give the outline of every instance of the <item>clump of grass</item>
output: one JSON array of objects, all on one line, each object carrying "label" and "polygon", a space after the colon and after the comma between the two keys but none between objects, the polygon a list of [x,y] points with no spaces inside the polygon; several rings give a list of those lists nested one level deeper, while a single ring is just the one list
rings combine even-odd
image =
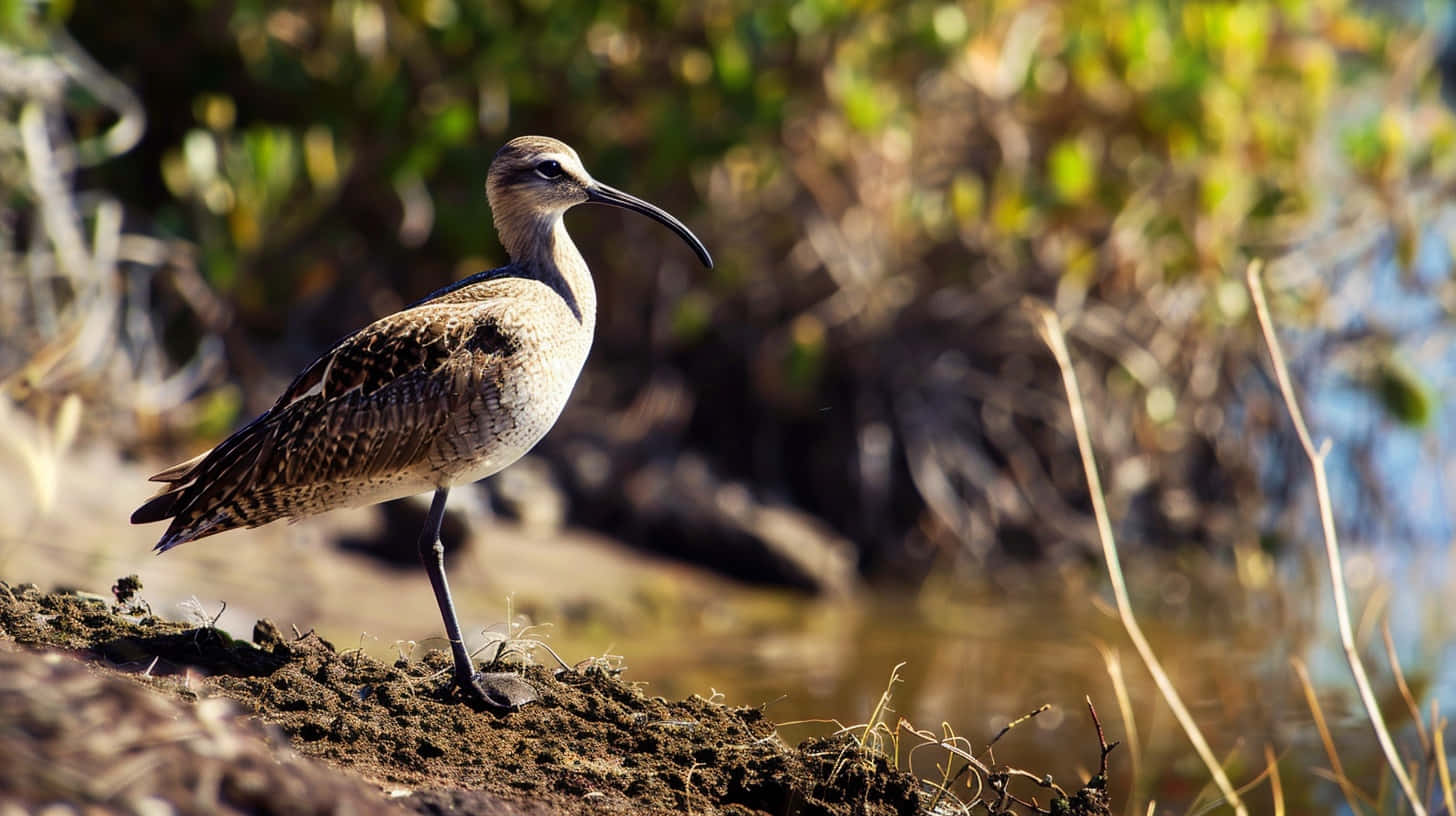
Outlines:
[{"label": "clump of grass", "polygon": [[226,601],[220,601],[220,607],[216,615],[209,615],[204,605],[195,595],[178,603],[179,606],[188,622],[202,629],[216,630],[218,621],[226,611],[227,607]]},{"label": "clump of grass", "polygon": [[[881,759],[894,769],[911,773],[921,781],[922,812],[968,814],[973,812],[1045,814],[1108,814],[1106,786],[1107,757],[1119,743],[1108,744],[1090,699],[1088,703],[1100,747],[1099,772],[1080,789],[1071,794],[1047,775],[995,762],[994,745],[1015,729],[1052,708],[1045,704],[1009,722],[978,752],[970,739],[956,733],[951,724],[942,722],[939,734],[918,727],[902,716],[892,721],[894,688],[903,681],[901,672],[907,663],[902,662],[893,667],[885,687],[866,722],[846,725],[837,720],[808,720],[780,723],[779,729],[807,723],[834,724],[835,734],[852,736],[852,742],[839,748],[830,776],[835,778],[850,762],[860,762],[870,771]],[[943,752],[935,762],[934,773],[918,773],[916,755],[927,750]],[[1013,791],[1013,783],[1050,792],[1050,803],[1045,807],[1035,795]]]},{"label": "clump of grass", "polygon": [[392,645],[396,651],[397,657],[395,665],[398,666],[408,663],[418,645],[417,641],[413,640],[395,640]]},{"label": "clump of grass", "polygon": [[546,642],[546,631],[552,627],[550,623],[533,624],[523,615],[513,615],[513,599],[507,598],[506,621],[484,631],[485,642],[472,652],[472,658],[494,647],[494,654],[488,663],[493,666],[507,664],[527,666],[536,664],[535,656],[538,650],[545,651],[563,668],[569,668],[565,662]]},{"label": "clump of grass", "polygon": [[608,651],[600,655],[592,656],[578,662],[573,669],[584,674],[600,674],[612,677],[620,676],[626,670],[625,657],[621,655],[613,654]]},{"label": "clump of grass", "polygon": [[[855,735],[854,746],[846,746],[841,752],[830,775],[831,779],[838,776],[846,762],[855,759],[865,761],[869,767],[873,766],[875,757],[882,756],[891,759],[894,767],[899,767],[899,727],[891,728],[886,717],[893,709],[891,705],[894,687],[903,681],[899,671],[907,664],[902,661],[893,668],[885,688],[877,702],[868,721],[860,724],[846,726],[835,722],[840,727],[838,733]],[[886,751],[887,742],[893,747]]]}]

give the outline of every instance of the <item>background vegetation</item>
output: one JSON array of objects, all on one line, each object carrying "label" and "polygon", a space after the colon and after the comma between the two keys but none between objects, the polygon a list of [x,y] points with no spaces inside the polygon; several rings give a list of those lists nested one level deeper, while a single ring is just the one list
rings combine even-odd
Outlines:
[{"label": "background vegetation", "polygon": [[[1409,271],[1423,242],[1422,225],[1456,172],[1452,125],[1430,72],[1438,40],[1425,29],[1342,0],[1248,4],[1089,0],[1065,3],[806,0],[792,3],[400,0],[139,2],[126,10],[5,0],[0,67],[3,305],[0,371],[13,401],[52,418],[66,393],[84,396],[86,427],[137,451],[205,446],[271,401],[281,381],[337,337],[461,275],[504,262],[481,187],[494,147],[516,133],[545,132],[572,142],[598,177],[652,199],[687,220],[720,260],[709,275],[651,225],[591,212],[570,217],[603,294],[598,346],[566,429],[615,428],[604,447],[615,468],[691,461],[760,502],[802,509],[854,543],[863,573],[917,578],[933,564],[978,566],[992,552],[1034,557],[1087,553],[1094,537],[1053,368],[1014,305],[1027,293],[1053,300],[1074,328],[1114,509],[1145,546],[1257,549],[1268,518],[1287,504],[1301,477],[1271,465],[1291,443],[1263,374],[1239,274],[1249,257],[1286,258],[1272,280],[1285,321],[1339,328],[1319,349],[1393,423],[1428,424],[1440,403],[1399,347],[1404,334],[1450,325],[1449,281],[1403,278],[1444,308],[1422,323],[1340,325],[1320,277],[1387,261]],[[594,484],[570,452],[546,446],[556,482],[582,495]],[[1379,495],[1380,484],[1356,479],[1351,508]],[[585,521],[630,528],[621,515],[582,513]]]}]

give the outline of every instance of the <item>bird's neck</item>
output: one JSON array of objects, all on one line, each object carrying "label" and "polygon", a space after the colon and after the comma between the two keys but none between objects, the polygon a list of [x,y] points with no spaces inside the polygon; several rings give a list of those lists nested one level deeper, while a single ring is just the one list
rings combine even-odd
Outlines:
[{"label": "bird's neck", "polygon": [[550,286],[558,292],[576,317],[589,332],[594,330],[596,318],[596,295],[594,283],[588,266],[566,230],[560,213],[517,221],[507,218],[497,218],[497,230],[514,265],[525,274]]}]

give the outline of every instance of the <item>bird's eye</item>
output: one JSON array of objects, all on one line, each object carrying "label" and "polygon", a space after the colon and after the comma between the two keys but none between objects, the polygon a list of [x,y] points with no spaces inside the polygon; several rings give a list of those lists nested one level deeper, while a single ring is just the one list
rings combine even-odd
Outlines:
[{"label": "bird's eye", "polygon": [[558,161],[554,160],[546,160],[539,163],[535,168],[537,173],[542,177],[549,180],[560,178],[564,172],[562,167]]}]

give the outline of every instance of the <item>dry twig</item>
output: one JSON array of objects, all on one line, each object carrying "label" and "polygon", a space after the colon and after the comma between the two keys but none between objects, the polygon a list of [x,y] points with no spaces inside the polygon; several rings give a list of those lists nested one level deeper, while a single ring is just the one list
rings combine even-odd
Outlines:
[{"label": "dry twig", "polygon": [[1311,465],[1323,532],[1340,641],[1368,719],[1388,764],[1416,816],[1426,816],[1427,811],[1406,770],[1387,728],[1356,646],[1348,605],[1342,562],[1334,520],[1325,464],[1331,444],[1327,438],[1317,447],[1312,440],[1296,397],[1281,347],[1275,332],[1261,281],[1261,263],[1257,260],[1248,264],[1246,282],[1254,303],[1257,317],[1269,350],[1279,388],[1302,446]]},{"label": "dry twig", "polygon": [[1085,695],[1085,700],[1098,737],[1101,755],[1100,755],[1098,776],[1105,778],[1107,773],[1107,757],[1121,742],[1114,742],[1110,744],[1106,742],[1102,725],[1089,695]]}]

